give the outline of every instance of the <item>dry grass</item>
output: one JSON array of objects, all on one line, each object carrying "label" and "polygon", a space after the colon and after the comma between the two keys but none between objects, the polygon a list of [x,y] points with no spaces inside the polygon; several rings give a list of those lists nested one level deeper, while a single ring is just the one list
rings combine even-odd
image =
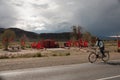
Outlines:
[{"label": "dry grass", "polygon": [[[75,47],[73,47],[69,49],[65,48],[67,49],[62,48],[58,49],[53,49],[41,50],[33,49],[29,48],[30,43],[28,41],[27,45],[28,43],[28,48],[25,49],[27,50],[23,50],[16,52],[18,51],[12,52],[8,52],[0,50],[0,59],[16,58],[24,58],[39,57],[44,57],[59,56],[66,56],[81,55],[87,53],[88,53],[89,49],[90,48],[84,48],[80,49]],[[116,53],[117,51],[117,45],[115,41],[112,42],[112,41],[107,42],[109,41],[105,42],[105,49],[111,51],[109,52]],[[60,46],[63,46],[63,42],[58,42],[62,45]],[[15,44],[14,42],[13,44]]]},{"label": "dry grass", "polygon": [[[31,49],[23,50],[20,52],[8,52],[2,51],[2,55],[3,53],[3,52],[8,55],[9,54],[15,55],[18,56],[18,55],[22,58],[5,59],[1,59],[0,62],[0,71],[9,70],[21,69],[30,68],[36,68],[41,67],[54,66],[61,65],[76,64],[84,63],[88,62],[89,48],[81,48],[83,49],[75,48],[72,48],[68,49],[53,49],[41,50],[37,50]],[[112,52],[114,51],[110,52],[110,60],[120,59],[120,53],[116,52]],[[30,58],[24,58],[23,55],[27,57],[28,57]],[[41,57],[41,55],[43,56],[47,56],[45,57]],[[30,57],[33,56],[34,55],[34,57]],[[70,56],[67,56],[68,55]]]}]

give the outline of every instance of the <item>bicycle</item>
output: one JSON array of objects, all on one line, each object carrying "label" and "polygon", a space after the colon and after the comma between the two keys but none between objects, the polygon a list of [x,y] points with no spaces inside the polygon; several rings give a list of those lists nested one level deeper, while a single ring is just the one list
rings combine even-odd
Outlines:
[{"label": "bicycle", "polygon": [[88,57],[89,62],[93,63],[96,62],[97,59],[102,59],[102,61],[107,62],[109,59],[110,58],[109,51],[104,51],[104,55],[106,56],[103,56],[101,52],[99,52],[101,51],[96,48],[93,48],[93,52],[92,50]]}]

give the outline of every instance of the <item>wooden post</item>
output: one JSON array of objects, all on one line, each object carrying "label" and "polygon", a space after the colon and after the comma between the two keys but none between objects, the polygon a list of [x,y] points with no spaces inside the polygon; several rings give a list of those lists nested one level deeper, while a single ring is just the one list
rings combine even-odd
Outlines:
[{"label": "wooden post", "polygon": [[120,46],[120,43],[118,35],[117,36],[117,51],[120,52],[120,48],[119,50]]}]

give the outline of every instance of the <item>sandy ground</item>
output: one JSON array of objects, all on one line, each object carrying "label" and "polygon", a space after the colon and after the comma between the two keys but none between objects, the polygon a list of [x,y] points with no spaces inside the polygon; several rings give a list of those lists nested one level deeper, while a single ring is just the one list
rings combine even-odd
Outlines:
[{"label": "sandy ground", "polygon": [[[0,54],[4,54],[2,53],[9,54],[9,53],[12,54],[10,53],[15,54],[21,54],[30,53],[41,52],[43,54],[64,53],[70,53],[70,55],[68,56],[51,56],[45,57],[29,58],[22,58],[6,59],[0,59],[0,71],[11,70],[19,69],[32,68],[44,67],[51,66],[63,65],[76,64],[84,63],[88,62],[89,49],[87,48],[80,49],[78,48],[65,49],[59,48],[61,49],[54,49],[40,50],[36,50],[32,49],[28,50],[23,50],[19,52],[8,52],[0,50]],[[113,60],[119,59],[120,61],[120,53],[114,52],[110,52],[110,61]],[[100,59],[99,61],[101,61]]]}]

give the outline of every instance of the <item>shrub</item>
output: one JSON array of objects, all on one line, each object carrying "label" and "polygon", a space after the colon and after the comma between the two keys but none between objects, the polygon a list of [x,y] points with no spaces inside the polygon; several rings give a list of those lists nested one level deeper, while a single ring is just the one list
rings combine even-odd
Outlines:
[{"label": "shrub", "polygon": [[34,55],[32,56],[35,57],[42,57],[42,54],[39,52]]},{"label": "shrub", "polygon": [[5,48],[5,50],[8,50],[9,43],[13,41],[16,35],[15,36],[15,32],[9,29],[5,30],[5,31],[2,35],[2,42]]},{"label": "shrub", "polygon": [[54,53],[52,56],[56,56],[58,55]]},{"label": "shrub", "polygon": [[31,46],[30,45],[26,45],[26,48],[31,48]]},{"label": "shrub", "polygon": [[10,57],[3,55],[1,57],[0,55],[0,59],[8,59]]},{"label": "shrub", "polygon": [[66,53],[66,56],[69,56],[70,54],[71,53]]},{"label": "shrub", "polygon": [[0,47],[1,50],[3,48],[1,44]]}]

